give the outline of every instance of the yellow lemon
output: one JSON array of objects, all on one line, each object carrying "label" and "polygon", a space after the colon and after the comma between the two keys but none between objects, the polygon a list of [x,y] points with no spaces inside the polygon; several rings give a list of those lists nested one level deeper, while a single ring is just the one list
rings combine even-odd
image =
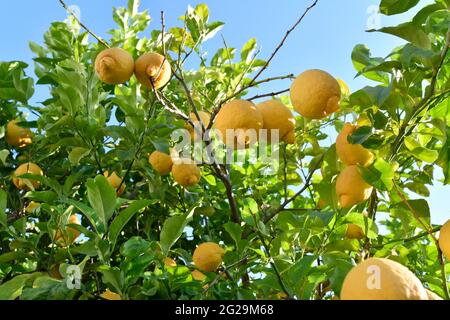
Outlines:
[{"label": "yellow lemon", "polygon": [[108,84],[114,84],[114,85],[123,83],[129,80],[133,74],[134,70],[134,62],[133,58],[130,53],[123,49],[119,48],[110,48],[104,50],[97,55],[95,62],[95,69],[98,76],[100,80]]},{"label": "yellow lemon", "polygon": [[383,258],[370,258],[352,268],[345,278],[342,287],[340,297],[343,300],[428,300],[428,294],[419,279],[406,267],[394,261]]},{"label": "yellow lemon", "polygon": [[287,143],[291,144],[295,143],[295,130],[296,122],[294,117],[291,111],[281,102],[277,100],[268,100],[257,105],[256,107],[261,113],[263,117],[263,129],[267,129],[267,140],[269,144],[271,141],[271,136],[272,130],[278,130],[279,139]]},{"label": "yellow lemon", "polygon": [[20,176],[26,174],[31,174],[39,176],[43,176],[44,174],[41,168],[35,164],[30,162],[20,165],[15,171],[15,172],[13,176],[13,184],[19,189],[28,189],[31,184],[35,190],[36,189],[40,186],[40,182],[36,180],[32,179],[28,179],[18,178]]},{"label": "yellow lemon", "polygon": [[113,292],[108,289],[106,290],[101,295],[100,293],[100,297],[106,300],[122,300],[121,296],[118,294]]},{"label": "yellow lemon", "polygon": [[177,265],[176,261],[168,257],[166,257],[164,261],[165,266],[174,268],[174,267],[178,266]]},{"label": "yellow lemon", "polygon": [[290,91],[291,101],[296,111],[304,117],[314,119],[321,119],[335,112],[339,109],[339,104],[341,96],[341,89],[338,82],[328,73],[321,70],[314,69],[312,70],[308,70],[299,75],[293,82]]},{"label": "yellow lemon", "polygon": [[263,128],[263,117],[261,113],[252,102],[241,100],[234,100],[225,104],[218,113],[215,122],[215,128],[219,130],[221,134],[222,141],[230,148],[245,149],[258,141],[259,130]]},{"label": "yellow lemon", "polygon": [[[122,178],[115,172],[114,172],[110,175],[108,171],[105,171],[104,174],[111,186],[115,189],[118,196],[120,196],[124,191],[126,187],[125,183],[122,183]],[[118,186],[121,186],[119,190],[116,190],[120,187]]]},{"label": "yellow lemon", "polygon": [[363,229],[359,226],[355,224],[348,224],[345,236],[349,239],[360,239],[364,238],[364,233]]},{"label": "yellow lemon", "polygon": [[441,250],[448,260],[450,260],[450,220],[449,220],[441,227],[440,231],[439,242],[440,251]]},{"label": "yellow lemon", "polygon": [[223,257],[225,252],[218,244],[211,242],[207,242],[199,245],[195,250],[193,256],[193,262],[197,268],[203,271],[212,272],[216,270],[222,262]]},{"label": "yellow lemon", "polygon": [[370,196],[372,192],[373,187],[366,183],[362,177],[359,171],[357,166],[353,165],[344,168],[337,178],[336,183],[336,192],[339,199],[340,204],[343,208],[347,208],[359,203],[366,201]]},{"label": "yellow lemon", "polygon": [[180,159],[173,163],[172,169],[172,173],[173,177],[177,183],[184,187],[194,186],[199,183],[201,176],[200,170],[196,164],[192,161],[188,159]]},{"label": "yellow lemon", "polygon": [[427,289],[425,289],[427,293],[428,299],[429,300],[443,300],[442,298],[435,293]]},{"label": "yellow lemon", "polygon": [[170,173],[172,169],[173,163],[171,156],[162,152],[158,151],[155,151],[150,155],[149,159],[149,163],[152,165],[153,169],[161,175],[166,175]]},{"label": "yellow lemon", "polygon": [[354,165],[358,164],[363,166],[367,166],[371,164],[374,159],[374,155],[360,144],[351,144],[348,140],[348,136],[352,135],[358,127],[349,123],[345,123],[343,129],[338,136],[336,142],[336,151],[339,158],[344,164],[349,165]]},{"label": "yellow lemon", "polygon": [[157,53],[145,53],[136,60],[135,65],[135,73],[136,77],[141,84],[145,87],[149,89],[153,88],[158,89],[166,85],[169,81],[171,77],[171,67],[169,61],[163,56]]},{"label": "yellow lemon", "polygon": [[12,120],[7,124],[6,129],[6,133],[5,138],[8,144],[14,147],[19,147],[21,148],[31,144],[32,142],[32,133],[30,129],[28,128],[23,128],[17,125],[18,121],[16,120]]}]

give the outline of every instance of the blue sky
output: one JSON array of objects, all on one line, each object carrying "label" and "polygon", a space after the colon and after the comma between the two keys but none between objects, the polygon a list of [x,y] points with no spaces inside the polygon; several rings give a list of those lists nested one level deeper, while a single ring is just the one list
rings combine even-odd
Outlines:
[{"label": "blue sky", "polygon": [[[307,17],[299,28],[292,34],[266,74],[267,76],[282,75],[292,73],[297,74],[306,69],[315,68],[323,69],[347,82],[352,91],[371,83],[363,78],[354,79],[355,72],[350,58],[353,47],[360,43],[366,44],[374,55],[385,56],[396,46],[404,43],[399,39],[388,35],[365,32],[368,21],[371,17],[370,8],[379,4],[379,0],[319,0],[319,4]],[[291,24],[296,20],[312,0],[205,0],[201,1],[193,0],[141,0],[141,8],[148,8],[153,19],[150,29],[159,28],[159,14],[161,10],[165,11],[167,27],[182,25],[177,18],[183,14],[189,4],[193,6],[199,3],[208,3],[211,19],[227,22],[221,32],[227,41],[228,46],[239,48],[251,37],[257,37],[261,52],[261,58],[268,57]],[[41,43],[43,34],[51,22],[66,19],[66,14],[57,0],[42,0],[38,1],[17,0],[3,1],[0,5],[0,44],[0,61],[19,60],[31,63],[32,54],[28,47],[29,40]],[[67,0],[68,5],[76,5],[81,8],[81,20],[103,38],[108,38],[107,31],[114,27],[112,16],[112,6],[126,6],[127,0]],[[437,182],[431,190],[430,202],[433,223],[442,223],[450,217],[450,208],[444,204],[445,195],[450,194],[450,189]],[[405,14],[392,17],[381,17],[381,26],[393,25],[406,21],[415,11]],[[204,50],[213,53],[221,43],[220,36],[205,45]],[[284,89],[290,85],[287,81],[261,88],[268,91]],[[33,100],[34,104],[45,99],[45,90],[38,90]],[[422,0],[421,5],[431,2]]]}]

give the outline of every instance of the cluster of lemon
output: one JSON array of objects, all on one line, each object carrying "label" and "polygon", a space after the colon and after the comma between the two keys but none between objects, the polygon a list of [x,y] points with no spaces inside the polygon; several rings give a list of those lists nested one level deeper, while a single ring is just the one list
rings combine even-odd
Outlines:
[{"label": "cluster of lemon", "polygon": [[169,62],[161,55],[157,53],[151,52],[143,54],[135,61],[129,52],[120,48],[109,48],[99,53],[95,61],[95,70],[101,80],[106,83],[115,85],[124,83],[129,80],[134,73],[138,81],[144,86],[149,89],[153,88],[158,89],[166,85],[171,77],[171,68]]}]

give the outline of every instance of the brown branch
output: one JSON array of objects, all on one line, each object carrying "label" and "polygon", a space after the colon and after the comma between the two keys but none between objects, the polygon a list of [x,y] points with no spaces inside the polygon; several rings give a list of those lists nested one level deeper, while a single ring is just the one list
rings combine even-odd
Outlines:
[{"label": "brown branch", "polygon": [[246,99],[250,101],[255,100],[260,98],[269,97],[274,97],[284,93],[286,93],[290,91],[290,89],[285,89],[283,90],[279,90],[281,91],[274,92],[263,94],[256,95],[248,99]]},{"label": "brown branch", "polygon": [[287,39],[291,32],[293,32],[312,8],[315,7],[319,0],[315,0],[313,4],[306,8],[306,9],[302,15],[286,33],[279,44],[271,55],[270,57],[265,64],[253,78],[251,82],[252,83],[254,83],[259,77],[268,67],[271,62],[282,47]]},{"label": "brown branch", "polygon": [[80,21],[76,15],[67,5],[64,0],[59,0],[59,1],[65,10],[78,22],[80,26],[84,29],[96,39],[97,39],[97,41],[103,45],[108,48],[110,48],[109,44],[100,37],[98,36],[92,31],[84,24]]},{"label": "brown branch", "polygon": [[[401,242],[405,243],[417,240],[430,235],[428,231],[425,231],[423,232],[411,237],[403,239],[394,239],[387,242],[386,243],[372,246],[372,248],[376,249],[380,249],[385,247],[385,246],[399,242]],[[441,226],[439,226],[431,229],[431,232],[435,233],[439,231],[441,228]]]},{"label": "brown branch", "polygon": [[320,166],[322,162],[325,155],[325,152],[310,171],[306,179],[302,188],[295,194],[290,198],[285,200],[279,207],[272,211],[270,215],[266,216],[263,221],[266,223],[272,219],[287,207],[287,205],[291,203],[293,201],[299,196],[306,190],[309,188],[312,177],[315,172]]}]

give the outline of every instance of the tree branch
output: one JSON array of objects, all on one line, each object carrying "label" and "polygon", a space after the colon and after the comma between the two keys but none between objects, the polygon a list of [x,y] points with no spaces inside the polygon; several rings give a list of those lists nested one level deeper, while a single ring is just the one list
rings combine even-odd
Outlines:
[{"label": "tree branch", "polygon": [[286,206],[296,199],[299,196],[306,190],[308,189],[312,178],[315,172],[320,166],[322,162],[325,155],[325,152],[310,171],[306,179],[302,188],[295,194],[290,198],[285,200],[279,207],[272,211],[270,215],[266,216],[264,219],[264,223],[266,223],[272,219],[282,211],[286,208]]},{"label": "tree branch", "polygon": [[65,10],[78,22],[80,26],[84,29],[96,39],[100,43],[104,46],[108,48],[110,48],[109,44],[100,37],[98,36],[92,31],[84,24],[82,23],[76,15],[67,5],[64,0],[59,0],[59,1]]}]

